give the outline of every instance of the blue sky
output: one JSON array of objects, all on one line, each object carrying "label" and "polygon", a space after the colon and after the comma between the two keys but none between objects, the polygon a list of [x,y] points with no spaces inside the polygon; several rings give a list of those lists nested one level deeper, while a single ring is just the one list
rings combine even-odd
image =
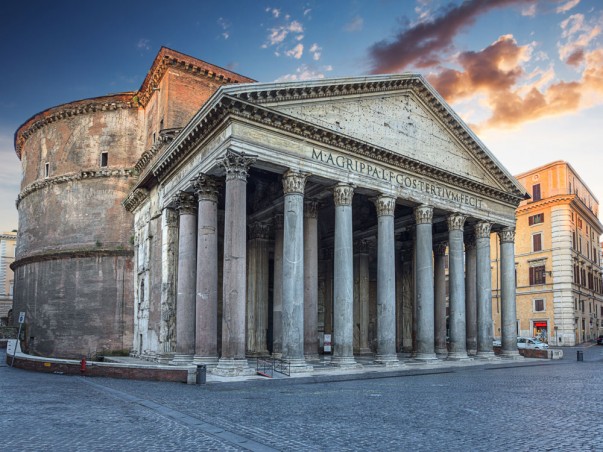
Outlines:
[{"label": "blue sky", "polygon": [[4,66],[0,74],[0,230],[12,230],[18,225],[14,201],[19,191],[20,165],[13,148],[13,133],[26,119],[49,107],[79,99],[138,89],[162,45],[261,81],[290,80],[412,71],[423,73],[501,161],[514,175],[557,159],[568,160],[603,202],[603,183],[601,173],[603,133],[603,5],[600,0],[478,0],[456,1],[423,0],[235,1],[89,1],[28,2],[5,0],[0,7],[0,48]]}]

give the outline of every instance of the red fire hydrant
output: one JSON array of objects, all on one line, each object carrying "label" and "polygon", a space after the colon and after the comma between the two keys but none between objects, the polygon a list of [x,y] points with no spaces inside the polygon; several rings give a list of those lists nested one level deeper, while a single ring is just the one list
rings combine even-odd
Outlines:
[{"label": "red fire hydrant", "polygon": [[80,366],[80,371],[82,375],[85,373],[86,369],[86,359],[85,357],[81,359]]}]

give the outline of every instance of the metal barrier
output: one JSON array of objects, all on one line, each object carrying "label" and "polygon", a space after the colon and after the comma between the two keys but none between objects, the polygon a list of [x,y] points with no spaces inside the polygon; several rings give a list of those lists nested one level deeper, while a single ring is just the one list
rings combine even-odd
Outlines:
[{"label": "metal barrier", "polygon": [[583,361],[583,351],[579,350],[577,352],[577,361]]},{"label": "metal barrier", "polygon": [[265,358],[256,358],[256,372],[257,374],[265,376],[272,379],[275,371],[276,372],[290,377],[290,364],[288,361],[275,358],[263,359]]}]

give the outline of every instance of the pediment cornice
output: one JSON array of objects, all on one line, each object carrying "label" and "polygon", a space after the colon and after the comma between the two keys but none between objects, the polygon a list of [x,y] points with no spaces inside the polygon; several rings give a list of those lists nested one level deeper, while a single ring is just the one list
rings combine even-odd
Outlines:
[{"label": "pediment cornice", "polygon": [[411,158],[407,157],[317,125],[279,112],[267,107],[228,95],[223,95],[202,115],[193,120],[165,150],[164,155],[159,158],[150,171],[159,180],[183,160],[186,156],[228,118],[238,118],[253,122],[297,136],[309,141],[342,149],[350,153],[387,164],[405,171],[424,176],[435,180],[516,206],[523,200],[524,194],[513,185],[509,187],[509,191],[504,191],[435,167]]}]

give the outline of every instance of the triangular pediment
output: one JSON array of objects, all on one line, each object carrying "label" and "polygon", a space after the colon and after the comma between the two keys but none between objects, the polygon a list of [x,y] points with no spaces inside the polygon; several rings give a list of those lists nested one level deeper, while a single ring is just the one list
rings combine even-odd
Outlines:
[{"label": "triangular pediment", "polygon": [[525,190],[495,158],[430,85],[420,76],[415,73],[390,76],[377,76],[284,83],[250,84],[225,87],[222,93],[256,104],[282,114],[380,148],[448,173],[521,197],[525,195]]}]

